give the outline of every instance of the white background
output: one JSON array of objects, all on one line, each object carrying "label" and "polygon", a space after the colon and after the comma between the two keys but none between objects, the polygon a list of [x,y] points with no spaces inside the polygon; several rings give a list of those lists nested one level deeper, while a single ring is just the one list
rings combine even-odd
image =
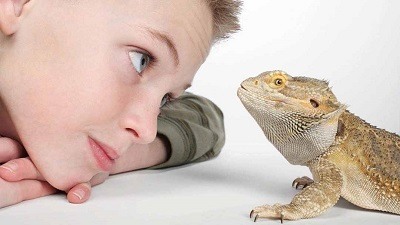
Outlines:
[{"label": "white background", "polygon": [[[290,165],[268,142],[255,122],[245,110],[236,96],[236,90],[242,80],[268,70],[281,69],[294,76],[309,76],[329,80],[334,92],[340,101],[350,106],[350,110],[369,122],[392,132],[400,133],[400,62],[400,0],[334,0],[330,1],[284,0],[246,0],[241,18],[242,30],[231,39],[216,46],[199,72],[190,91],[208,97],[218,104],[224,112],[227,138],[223,151],[217,159],[203,163],[159,171],[142,171],[114,176],[105,183],[95,188],[91,200],[84,205],[73,205],[66,203],[64,195],[56,195],[26,202],[0,210],[0,224],[7,222],[14,224],[210,224],[254,224],[247,216],[253,207],[264,204],[288,203],[297,192],[289,186],[296,176],[310,175],[308,168]],[[308,220],[289,222],[293,224],[399,224],[400,217],[392,214],[362,210],[341,199],[338,204],[320,217]],[[263,221],[258,224],[279,224],[279,221]]]},{"label": "white background", "polygon": [[293,76],[308,76],[328,80],[340,102],[350,105],[349,110],[372,124],[390,131],[400,133],[400,67],[400,2],[395,0],[334,0],[330,1],[304,0],[300,1],[290,0],[269,1],[265,0],[247,0],[244,4],[244,10],[241,18],[242,30],[230,40],[217,45],[196,77],[192,91],[208,97],[217,103],[225,111],[228,145],[245,142],[260,143],[265,141],[260,130],[247,113],[236,96],[236,90],[242,80],[250,76],[255,76],[264,71],[282,69]]}]

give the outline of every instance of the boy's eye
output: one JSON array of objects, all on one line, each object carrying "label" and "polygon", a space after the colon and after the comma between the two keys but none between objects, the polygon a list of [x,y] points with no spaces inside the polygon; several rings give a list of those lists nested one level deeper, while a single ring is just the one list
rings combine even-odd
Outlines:
[{"label": "boy's eye", "polygon": [[151,61],[151,56],[150,56],[147,54],[135,51],[130,51],[129,54],[129,56],[133,66],[135,69],[139,74],[148,66]]}]

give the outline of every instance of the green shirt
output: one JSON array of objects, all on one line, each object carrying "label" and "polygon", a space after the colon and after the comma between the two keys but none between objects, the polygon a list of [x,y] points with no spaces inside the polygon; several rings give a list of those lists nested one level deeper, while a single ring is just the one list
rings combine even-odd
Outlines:
[{"label": "green shirt", "polygon": [[217,106],[208,99],[186,92],[180,97],[162,107],[161,112],[158,118],[158,135],[163,135],[169,142],[171,149],[170,157],[166,162],[151,168],[163,168],[182,165],[192,162],[198,162],[210,159],[218,155],[223,147],[225,140],[225,136],[223,118],[223,113]]}]

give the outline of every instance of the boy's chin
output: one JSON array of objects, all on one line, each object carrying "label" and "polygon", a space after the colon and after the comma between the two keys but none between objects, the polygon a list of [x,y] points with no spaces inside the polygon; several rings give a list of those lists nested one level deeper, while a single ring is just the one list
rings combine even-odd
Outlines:
[{"label": "boy's chin", "polygon": [[47,175],[49,176],[44,176],[44,177],[48,183],[57,189],[63,191],[67,192],[68,191],[75,186],[82,183],[88,182],[94,177],[89,175],[85,176],[82,173],[78,174],[71,174],[59,173],[59,174],[53,171],[53,173],[49,174]]}]

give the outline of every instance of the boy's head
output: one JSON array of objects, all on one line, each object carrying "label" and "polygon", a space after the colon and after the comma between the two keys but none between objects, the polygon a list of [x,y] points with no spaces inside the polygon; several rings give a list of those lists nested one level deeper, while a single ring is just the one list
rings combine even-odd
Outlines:
[{"label": "boy's head", "polygon": [[111,165],[104,160],[99,162],[96,148],[97,144],[107,145],[116,151],[110,154],[112,158],[120,156],[132,145],[147,144],[154,140],[157,128],[157,117],[160,106],[165,100],[179,96],[191,83],[194,75],[207,56],[213,42],[225,37],[238,29],[237,18],[239,3],[233,0],[171,0],[167,1],[151,0],[1,0],[0,8],[0,116],[6,114],[0,120],[9,118],[7,127],[0,125],[0,133],[20,140],[43,176],[56,188],[66,190],[78,183],[88,181],[97,174],[109,170]]}]

